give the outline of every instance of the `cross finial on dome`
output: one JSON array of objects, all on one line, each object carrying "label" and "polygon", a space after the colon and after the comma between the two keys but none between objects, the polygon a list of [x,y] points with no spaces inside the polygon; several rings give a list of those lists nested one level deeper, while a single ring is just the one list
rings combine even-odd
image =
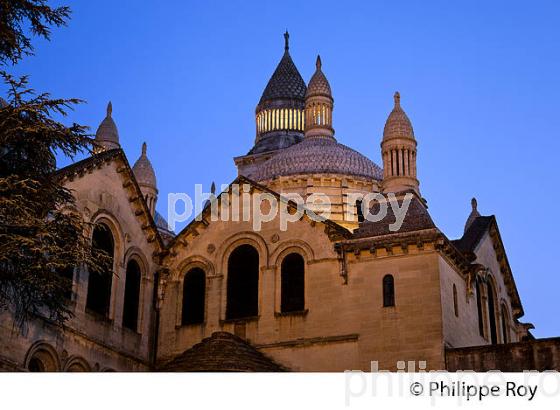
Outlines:
[{"label": "cross finial on dome", "polygon": [[400,107],[400,94],[397,90],[394,94],[394,101],[395,107]]},{"label": "cross finial on dome", "polygon": [[107,117],[111,117],[112,115],[112,103],[113,102],[109,101],[107,107]]},{"label": "cross finial on dome", "polygon": [[142,147],[142,155],[145,156],[146,156],[147,150],[147,143],[145,142],[143,142]]},{"label": "cross finial on dome", "polygon": [[317,55],[316,64],[316,68],[317,70],[321,70],[322,65],[322,61],[321,60],[320,55]]},{"label": "cross finial on dome", "polygon": [[285,51],[288,51],[289,49],[289,34],[287,30],[286,31],[284,34],[285,44]]}]

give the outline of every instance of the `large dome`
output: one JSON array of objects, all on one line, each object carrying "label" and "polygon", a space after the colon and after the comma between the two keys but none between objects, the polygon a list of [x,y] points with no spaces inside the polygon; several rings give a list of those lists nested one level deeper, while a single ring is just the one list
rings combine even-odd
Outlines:
[{"label": "large dome", "polygon": [[381,168],[370,160],[358,152],[330,138],[311,137],[280,152],[267,161],[260,165],[253,178],[259,181],[266,181],[281,176],[309,174],[335,174],[361,177],[369,179],[381,180],[383,176]]}]

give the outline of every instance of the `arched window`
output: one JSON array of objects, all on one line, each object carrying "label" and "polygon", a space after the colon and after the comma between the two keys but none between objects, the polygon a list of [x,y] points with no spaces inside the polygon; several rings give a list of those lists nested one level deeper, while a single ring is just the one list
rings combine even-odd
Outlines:
[{"label": "arched window", "polygon": [[183,285],[182,317],[181,321],[182,325],[201,324],[204,322],[205,308],[205,299],[206,285],[205,272],[200,268],[193,268],[186,273],[184,278]]},{"label": "arched window", "polygon": [[455,284],[453,284],[453,294],[454,312],[454,313],[457,318],[459,315],[458,304],[458,300],[457,289]]},{"label": "arched window", "polygon": [[509,332],[507,308],[503,305],[502,304],[501,313],[501,319],[502,329],[503,343],[509,343]]},{"label": "arched window", "polygon": [[482,289],[480,281],[480,280],[477,276],[476,281],[476,299],[477,307],[478,321],[479,333],[481,337],[484,337],[484,322],[483,318],[482,301],[482,292],[481,294]]},{"label": "arched window", "polygon": [[497,333],[496,306],[496,302],[495,297],[494,288],[490,280],[488,283],[488,307],[489,319],[491,344],[497,344]]},{"label": "arched window", "polygon": [[291,253],[284,258],[281,265],[281,312],[290,312],[303,311],[305,306],[304,299],[304,259],[299,253]]},{"label": "arched window", "polygon": [[245,244],[238,247],[230,254],[228,261],[227,298],[226,317],[229,319],[234,319],[250,317],[258,315],[258,292],[259,270],[259,256],[257,250],[250,245]]},{"label": "arched window", "polygon": [[134,260],[130,260],[127,265],[126,273],[123,315],[123,326],[137,332],[140,293],[141,271],[138,263]]},{"label": "arched window", "polygon": [[28,371],[33,372],[54,372],[59,370],[58,363],[58,359],[56,353],[50,346],[40,346],[34,350],[30,358],[28,359],[27,366]]},{"label": "arched window", "polygon": [[392,275],[389,274],[384,276],[383,281],[383,307],[390,307],[395,306],[395,296],[394,279]]},{"label": "arched window", "polygon": [[356,210],[358,221],[359,223],[364,222],[365,218],[364,219],[363,205],[363,201],[361,200],[357,200],[356,203]]},{"label": "arched window", "polygon": [[109,312],[113,271],[114,243],[113,237],[109,228],[103,224],[97,224],[94,229],[92,239],[92,248],[103,251],[110,257],[106,265],[105,269],[97,270],[93,270],[89,271],[88,290],[86,304],[86,308],[101,315],[107,316]]}]

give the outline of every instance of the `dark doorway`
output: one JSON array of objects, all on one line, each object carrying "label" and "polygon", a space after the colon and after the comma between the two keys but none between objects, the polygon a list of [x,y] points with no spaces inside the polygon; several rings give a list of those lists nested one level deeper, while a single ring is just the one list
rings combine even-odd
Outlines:
[{"label": "dark doorway", "polygon": [[111,292],[113,271],[114,243],[113,237],[110,230],[106,225],[100,224],[95,226],[92,238],[92,248],[103,251],[110,257],[106,264],[104,269],[89,271],[88,290],[86,304],[86,308],[101,315],[108,316],[111,296]]},{"label": "dark doorway", "polygon": [[131,259],[128,263],[126,273],[125,288],[123,314],[123,327],[136,331],[137,331],[140,293],[141,275],[141,271],[137,262]]},{"label": "dark doorway", "polygon": [[293,253],[286,256],[283,260],[281,266],[281,312],[287,312],[304,311],[304,260],[302,256],[296,253]]},{"label": "dark doorway", "polygon": [[184,278],[183,287],[182,320],[182,325],[199,324],[204,323],[205,305],[205,272],[199,268],[193,268],[187,272]]},{"label": "dark doorway", "polygon": [[229,319],[236,319],[250,317],[258,315],[258,292],[259,270],[259,256],[257,250],[250,245],[241,245],[234,250],[229,257],[228,262],[227,299],[226,317]]}]

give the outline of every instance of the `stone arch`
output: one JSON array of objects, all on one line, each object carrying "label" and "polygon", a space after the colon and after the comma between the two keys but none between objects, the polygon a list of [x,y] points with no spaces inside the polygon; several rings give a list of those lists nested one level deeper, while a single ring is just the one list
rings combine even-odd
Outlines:
[{"label": "stone arch", "polygon": [[306,242],[299,240],[288,240],[290,241],[285,241],[279,244],[270,256],[270,259],[272,266],[278,267],[282,260],[287,254],[292,253],[299,253],[304,259],[307,265],[308,264],[315,259],[313,250]]},{"label": "stone arch", "polygon": [[[125,236],[120,223],[118,219],[112,213],[105,209],[100,209],[92,216],[91,221],[92,225],[102,223],[108,226],[115,240],[115,261],[122,261],[124,257],[124,245],[125,243],[124,238]],[[93,230],[90,234],[90,239],[93,232]]]},{"label": "stone arch", "polygon": [[54,347],[44,341],[40,340],[32,344],[27,353],[24,360],[24,368],[33,372],[55,372],[60,371],[61,365],[59,357]]},{"label": "stone arch", "polygon": [[79,356],[70,356],[66,362],[63,371],[68,372],[91,372],[91,368],[89,364],[86,360]]},{"label": "stone arch", "polygon": [[[240,246],[245,245],[252,245],[257,251],[259,256],[258,301],[262,300],[261,294],[262,290],[260,285],[262,282],[262,271],[268,266],[269,256],[269,250],[263,238],[254,232],[244,231],[231,236],[221,244],[217,254],[217,260],[220,261],[220,267],[222,275],[222,286],[226,288],[221,292],[220,311],[220,319],[226,320],[227,300],[228,266],[229,258],[233,251]],[[261,307],[259,303],[259,309]]]},{"label": "stone arch", "polygon": [[129,261],[133,259],[139,264],[142,274],[143,279],[150,279],[149,270],[149,264],[147,259],[143,252],[139,247],[135,246],[130,246],[126,251],[123,258],[123,266],[126,266]]},{"label": "stone arch", "polygon": [[274,298],[275,312],[282,312],[282,262],[286,256],[296,253],[302,257],[304,262],[304,274],[303,301],[308,300],[307,294],[308,292],[307,286],[305,286],[306,278],[308,274],[307,267],[314,259],[314,253],[311,247],[306,242],[299,240],[289,240],[281,243],[273,252],[270,257],[271,262],[275,269],[274,272]]},{"label": "stone arch", "polygon": [[[107,313],[107,318],[114,319],[118,292],[120,288],[119,282],[123,280],[123,275],[121,275],[121,268],[123,267],[124,251],[124,234],[120,224],[115,216],[105,209],[100,209],[92,216],[91,220],[93,226],[100,224],[105,225],[109,230],[112,236],[113,244],[113,276],[112,276],[108,310]],[[92,241],[95,228],[92,228],[90,234],[90,239]],[[89,276],[88,279],[88,283],[86,288],[89,292]],[[88,296],[86,292],[86,301]]]},{"label": "stone arch", "polygon": [[217,258],[220,262],[219,266],[224,277],[227,279],[227,267],[229,256],[234,249],[241,245],[246,244],[254,246],[257,250],[259,252],[260,266],[265,268],[269,266],[269,251],[265,241],[259,234],[249,231],[244,231],[235,234],[226,239],[220,246],[217,253]]},{"label": "stone arch", "polygon": [[175,305],[176,307],[176,326],[178,327],[182,325],[182,312],[184,296],[184,280],[187,273],[193,269],[198,268],[205,272],[205,293],[204,297],[205,303],[205,314],[207,310],[209,290],[209,278],[216,276],[214,265],[206,258],[198,255],[194,255],[187,258],[180,263],[175,271],[173,281],[176,287],[176,293],[177,297]]}]

